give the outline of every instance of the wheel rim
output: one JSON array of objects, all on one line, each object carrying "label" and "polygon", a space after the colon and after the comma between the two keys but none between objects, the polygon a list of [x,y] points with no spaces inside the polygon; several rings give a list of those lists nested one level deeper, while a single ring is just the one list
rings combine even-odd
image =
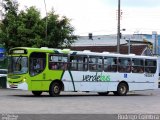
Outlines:
[{"label": "wheel rim", "polygon": [[56,86],[54,86],[54,91],[56,94],[59,93],[59,88],[56,84]]},{"label": "wheel rim", "polygon": [[121,86],[120,90],[121,94],[125,94],[127,89],[126,88],[125,86]]}]

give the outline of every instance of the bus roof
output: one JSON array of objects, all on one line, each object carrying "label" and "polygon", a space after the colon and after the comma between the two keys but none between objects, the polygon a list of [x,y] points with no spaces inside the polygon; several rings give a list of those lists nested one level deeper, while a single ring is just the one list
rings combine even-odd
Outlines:
[{"label": "bus roof", "polygon": [[63,53],[67,54],[71,51],[68,49],[63,49],[51,48],[45,47],[37,48],[23,47],[17,47],[10,49],[10,51],[9,53],[15,54],[12,52],[11,51],[18,50],[28,50],[26,51],[30,53],[33,52],[41,52],[54,53]]},{"label": "bus roof", "polygon": [[10,51],[17,50],[26,50],[31,53],[31,52],[35,51],[33,52],[40,52],[55,53],[61,53],[65,54],[78,55],[87,55],[100,56],[104,56],[119,57],[125,57],[134,58],[138,58],[153,59],[157,59],[157,56],[144,56],[132,54],[122,54],[116,53],[104,52],[100,53],[98,52],[92,52],[88,50],[80,51],[73,51],[69,49],[61,49],[53,48],[43,47],[39,48],[23,47],[16,47],[11,49],[10,50]]},{"label": "bus roof", "polygon": [[87,55],[100,56],[104,56],[117,57],[124,57],[135,58],[139,58],[152,59],[157,59],[157,56],[146,56],[131,54],[121,54],[117,53],[103,52],[102,53],[96,52],[85,51],[87,50],[83,51],[77,51],[76,54],[79,55],[77,54],[82,55]]}]

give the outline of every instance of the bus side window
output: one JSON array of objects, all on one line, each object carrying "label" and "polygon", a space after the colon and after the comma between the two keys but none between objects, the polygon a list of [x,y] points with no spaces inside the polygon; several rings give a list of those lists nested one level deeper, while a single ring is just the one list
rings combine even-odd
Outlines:
[{"label": "bus side window", "polygon": [[115,57],[105,57],[104,60],[104,71],[107,72],[116,72],[117,70],[117,58]]},{"label": "bus side window", "polygon": [[70,70],[72,70],[76,71],[77,69],[77,58],[74,54],[73,56],[70,56]]},{"label": "bus side window", "polygon": [[95,71],[97,69],[97,65],[96,61],[97,63],[96,57],[92,56],[90,56],[89,59],[89,70],[91,71]]},{"label": "bus side window", "polygon": [[42,72],[43,72],[44,68],[45,70],[46,62],[46,53],[37,52],[33,52],[32,54],[31,52],[30,58],[30,62],[29,71],[31,76],[34,76]]},{"label": "bus side window", "polygon": [[98,62],[97,65],[97,69],[98,71],[102,71],[103,67],[103,58],[101,57],[96,58],[98,59],[97,62]]},{"label": "bus side window", "polygon": [[129,61],[132,61],[128,58],[119,58],[118,61],[118,71],[120,72],[129,73],[131,70],[131,62]]},{"label": "bus side window", "polygon": [[89,57],[85,56],[83,58],[83,71],[87,71],[88,69],[88,58]]},{"label": "bus side window", "polygon": [[56,70],[57,68],[57,64],[55,63],[50,63],[49,67],[50,66],[49,68],[53,70]]},{"label": "bus side window", "polygon": [[52,54],[54,55],[50,55],[49,68],[49,69],[54,70],[66,70],[68,66],[68,57],[67,56],[63,54],[57,54],[59,55],[55,54]]},{"label": "bus side window", "polygon": [[145,62],[145,72],[148,73],[156,73],[156,70],[157,66],[156,68],[157,64],[156,60],[146,59]]},{"label": "bus side window", "polygon": [[63,70],[67,70],[68,65],[66,61],[64,64],[63,62],[63,67],[62,68]]},{"label": "bus side window", "polygon": [[144,71],[144,60],[142,59],[136,58],[132,58],[132,73],[143,73]]},{"label": "bus side window", "polygon": [[88,63],[88,57],[85,55],[77,55],[77,70],[80,71],[87,71],[88,65],[87,67]]}]

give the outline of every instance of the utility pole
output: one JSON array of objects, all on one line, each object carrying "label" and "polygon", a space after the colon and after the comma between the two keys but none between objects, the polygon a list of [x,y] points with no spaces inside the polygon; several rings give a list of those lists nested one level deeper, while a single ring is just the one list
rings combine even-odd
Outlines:
[{"label": "utility pole", "polygon": [[45,34],[45,38],[47,41],[47,26],[48,20],[47,19],[48,15],[47,17],[47,11],[46,4],[45,0],[44,1],[45,8],[46,14],[46,23]]},{"label": "utility pole", "polygon": [[130,54],[131,48],[130,37],[128,40],[128,54]]},{"label": "utility pole", "polygon": [[117,53],[120,53],[120,0],[118,0],[118,19],[117,32]]}]

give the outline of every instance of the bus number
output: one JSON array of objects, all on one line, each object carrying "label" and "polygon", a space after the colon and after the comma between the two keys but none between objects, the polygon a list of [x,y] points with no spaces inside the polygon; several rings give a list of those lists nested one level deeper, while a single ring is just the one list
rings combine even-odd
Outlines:
[{"label": "bus number", "polygon": [[146,77],[154,77],[154,74],[146,73],[143,75]]}]

